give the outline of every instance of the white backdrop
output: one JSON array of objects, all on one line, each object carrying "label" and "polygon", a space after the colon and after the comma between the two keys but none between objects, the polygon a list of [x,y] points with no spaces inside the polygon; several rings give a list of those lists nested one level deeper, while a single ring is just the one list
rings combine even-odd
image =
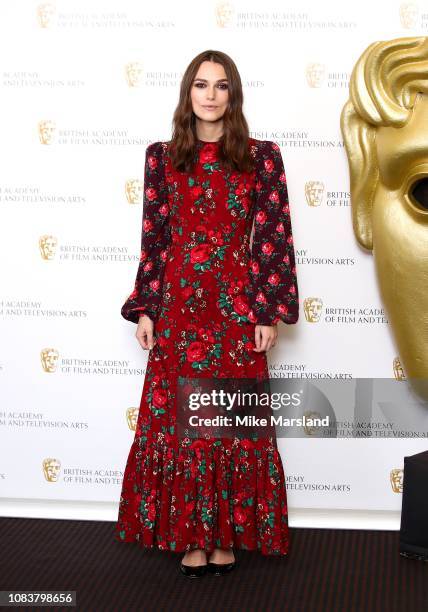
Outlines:
[{"label": "white backdrop", "polygon": [[[244,86],[245,112],[253,137],[275,141],[281,146],[288,182],[301,305],[300,322],[294,327],[279,323],[280,340],[269,354],[271,376],[301,376],[307,379],[351,377],[394,377],[393,361],[397,353],[376,285],[372,255],[359,247],[352,232],[347,163],[338,120],[348,94],[348,79],[355,61],[371,41],[428,34],[428,4],[381,1],[375,3],[248,1],[229,2],[98,0],[75,0],[40,3],[32,0],[2,0],[0,7],[0,143],[1,165],[0,188],[2,281],[0,288],[1,338],[0,475],[1,515],[115,519],[124,467],[134,433],[132,426],[140,401],[147,356],[134,337],[136,326],[120,317],[120,307],[133,288],[139,257],[142,203],[127,196],[128,181],[143,181],[145,147],[152,141],[168,140],[182,73],[195,54],[210,48],[227,52],[237,64]],[[287,481],[291,525],[399,528],[401,488],[390,483],[395,469],[399,479],[404,456],[427,449],[424,440],[279,439]],[[322,306],[318,321],[308,320],[303,303],[314,296]],[[322,198],[316,205],[305,197],[305,184],[316,180]],[[375,314],[362,320],[361,313]]]}]

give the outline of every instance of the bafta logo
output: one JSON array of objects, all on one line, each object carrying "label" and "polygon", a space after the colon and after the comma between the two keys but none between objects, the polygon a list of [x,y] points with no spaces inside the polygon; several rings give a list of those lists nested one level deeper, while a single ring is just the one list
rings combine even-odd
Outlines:
[{"label": "bafta logo", "polygon": [[131,179],[126,182],[125,186],[125,190],[127,201],[131,204],[139,204],[142,200],[144,189],[143,181],[138,179]]},{"label": "bafta logo", "polygon": [[222,28],[227,27],[231,23],[233,12],[233,8],[230,2],[226,1],[222,1],[217,3],[215,11],[217,25]]},{"label": "bafta logo", "polygon": [[128,426],[130,430],[135,431],[136,431],[137,420],[138,418],[139,409],[134,407],[135,408],[128,408],[126,411],[126,417]]},{"label": "bafta logo", "polygon": [[56,127],[55,123],[51,120],[41,120],[38,124],[38,132],[41,145],[42,144],[52,144]]},{"label": "bafta logo", "polygon": [[55,6],[51,3],[44,3],[37,6],[37,16],[39,24],[41,28],[48,28],[52,23],[55,10]]},{"label": "bafta logo", "polygon": [[[317,430],[321,427],[317,425],[313,425],[305,424],[303,427],[305,435],[307,436],[311,436],[315,434]],[[322,417],[320,413],[315,411],[305,411],[304,415],[306,419],[321,419]]]},{"label": "bafta logo", "polygon": [[404,370],[400,361],[399,357],[395,357],[393,361],[393,370],[395,379],[400,381],[402,380],[406,380],[406,376]]},{"label": "bafta logo", "polygon": [[321,299],[316,297],[308,297],[303,300],[303,306],[305,317],[308,322],[319,322],[322,310],[323,303]]},{"label": "bafta logo", "polygon": [[45,478],[48,482],[57,482],[59,477],[60,470],[61,464],[59,460],[54,458],[47,458],[42,461],[43,471]]},{"label": "bafta logo", "polygon": [[57,238],[51,235],[42,235],[39,240],[39,248],[41,256],[45,260],[50,260],[54,259],[56,251],[57,242]]},{"label": "bafta logo", "polygon": [[402,493],[403,491],[403,479],[404,473],[403,469],[402,469],[395,468],[390,471],[390,481],[392,489],[394,493]]},{"label": "bafta logo", "polygon": [[306,75],[307,81],[309,86],[313,88],[318,88],[322,86],[325,76],[326,69],[325,65],[318,63],[309,63],[306,68]]},{"label": "bafta logo", "polygon": [[41,350],[40,357],[43,370],[48,373],[52,373],[56,371],[57,364],[59,357],[59,353],[56,349],[50,348],[46,348]]},{"label": "bafta logo", "polygon": [[143,71],[142,62],[130,62],[125,65],[125,74],[127,82],[129,87],[138,87],[141,83]]},{"label": "bafta logo", "polygon": [[305,193],[307,204],[314,207],[320,205],[322,201],[325,189],[324,184],[319,181],[309,181],[305,183]]},{"label": "bafta logo", "polygon": [[399,13],[402,27],[408,29],[412,29],[416,27],[419,14],[419,8],[417,4],[413,2],[407,2],[400,5]]}]

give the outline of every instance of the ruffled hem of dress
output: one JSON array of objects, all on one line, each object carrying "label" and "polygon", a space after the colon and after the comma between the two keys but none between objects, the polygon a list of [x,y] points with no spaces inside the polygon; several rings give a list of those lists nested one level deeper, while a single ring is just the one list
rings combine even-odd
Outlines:
[{"label": "ruffled hem of dress", "polygon": [[[201,549],[201,546],[197,541],[184,547],[166,547],[160,543],[147,544],[143,541],[137,538],[122,539],[117,533],[115,536],[115,540],[123,543],[123,542],[136,545],[143,550],[156,550],[179,553],[184,553],[190,550]],[[233,543],[229,548],[232,550],[244,550],[250,552],[257,552],[267,556],[287,557],[289,554],[289,548],[285,551],[279,551],[277,552],[264,550],[262,546],[249,547],[241,543]],[[214,547],[208,549],[205,547],[206,554],[212,554]],[[217,548],[227,548],[222,546],[214,546]]]},{"label": "ruffled hem of dress", "polygon": [[288,555],[290,540],[284,472],[279,452],[272,440],[264,440],[261,447],[250,440],[229,439],[205,440],[188,440],[188,444],[177,449],[153,443],[141,446],[140,438],[136,437],[131,447],[124,477],[114,538],[122,542],[137,542],[141,548],[180,552],[201,548],[210,553],[216,548],[233,548],[259,552],[265,555]]}]

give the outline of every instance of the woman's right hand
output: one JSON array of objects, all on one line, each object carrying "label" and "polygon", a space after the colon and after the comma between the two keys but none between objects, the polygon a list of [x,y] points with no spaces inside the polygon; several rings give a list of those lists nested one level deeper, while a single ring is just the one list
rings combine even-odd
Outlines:
[{"label": "woman's right hand", "polygon": [[139,317],[139,320],[137,325],[136,336],[138,341],[143,349],[152,349],[156,340],[154,340],[154,322],[146,315],[144,314]]}]

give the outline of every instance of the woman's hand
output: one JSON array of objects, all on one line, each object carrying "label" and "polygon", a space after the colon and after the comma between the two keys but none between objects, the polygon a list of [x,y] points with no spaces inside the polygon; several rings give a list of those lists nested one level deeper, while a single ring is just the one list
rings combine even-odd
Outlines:
[{"label": "woman's hand", "polygon": [[139,317],[139,321],[137,325],[136,336],[138,341],[143,349],[152,349],[156,340],[154,340],[154,322],[146,315],[144,314]]},{"label": "woman's hand", "polygon": [[260,325],[255,325],[255,344],[256,346],[253,350],[257,352],[267,351],[271,348],[275,346],[278,333],[277,325],[268,326]]}]

